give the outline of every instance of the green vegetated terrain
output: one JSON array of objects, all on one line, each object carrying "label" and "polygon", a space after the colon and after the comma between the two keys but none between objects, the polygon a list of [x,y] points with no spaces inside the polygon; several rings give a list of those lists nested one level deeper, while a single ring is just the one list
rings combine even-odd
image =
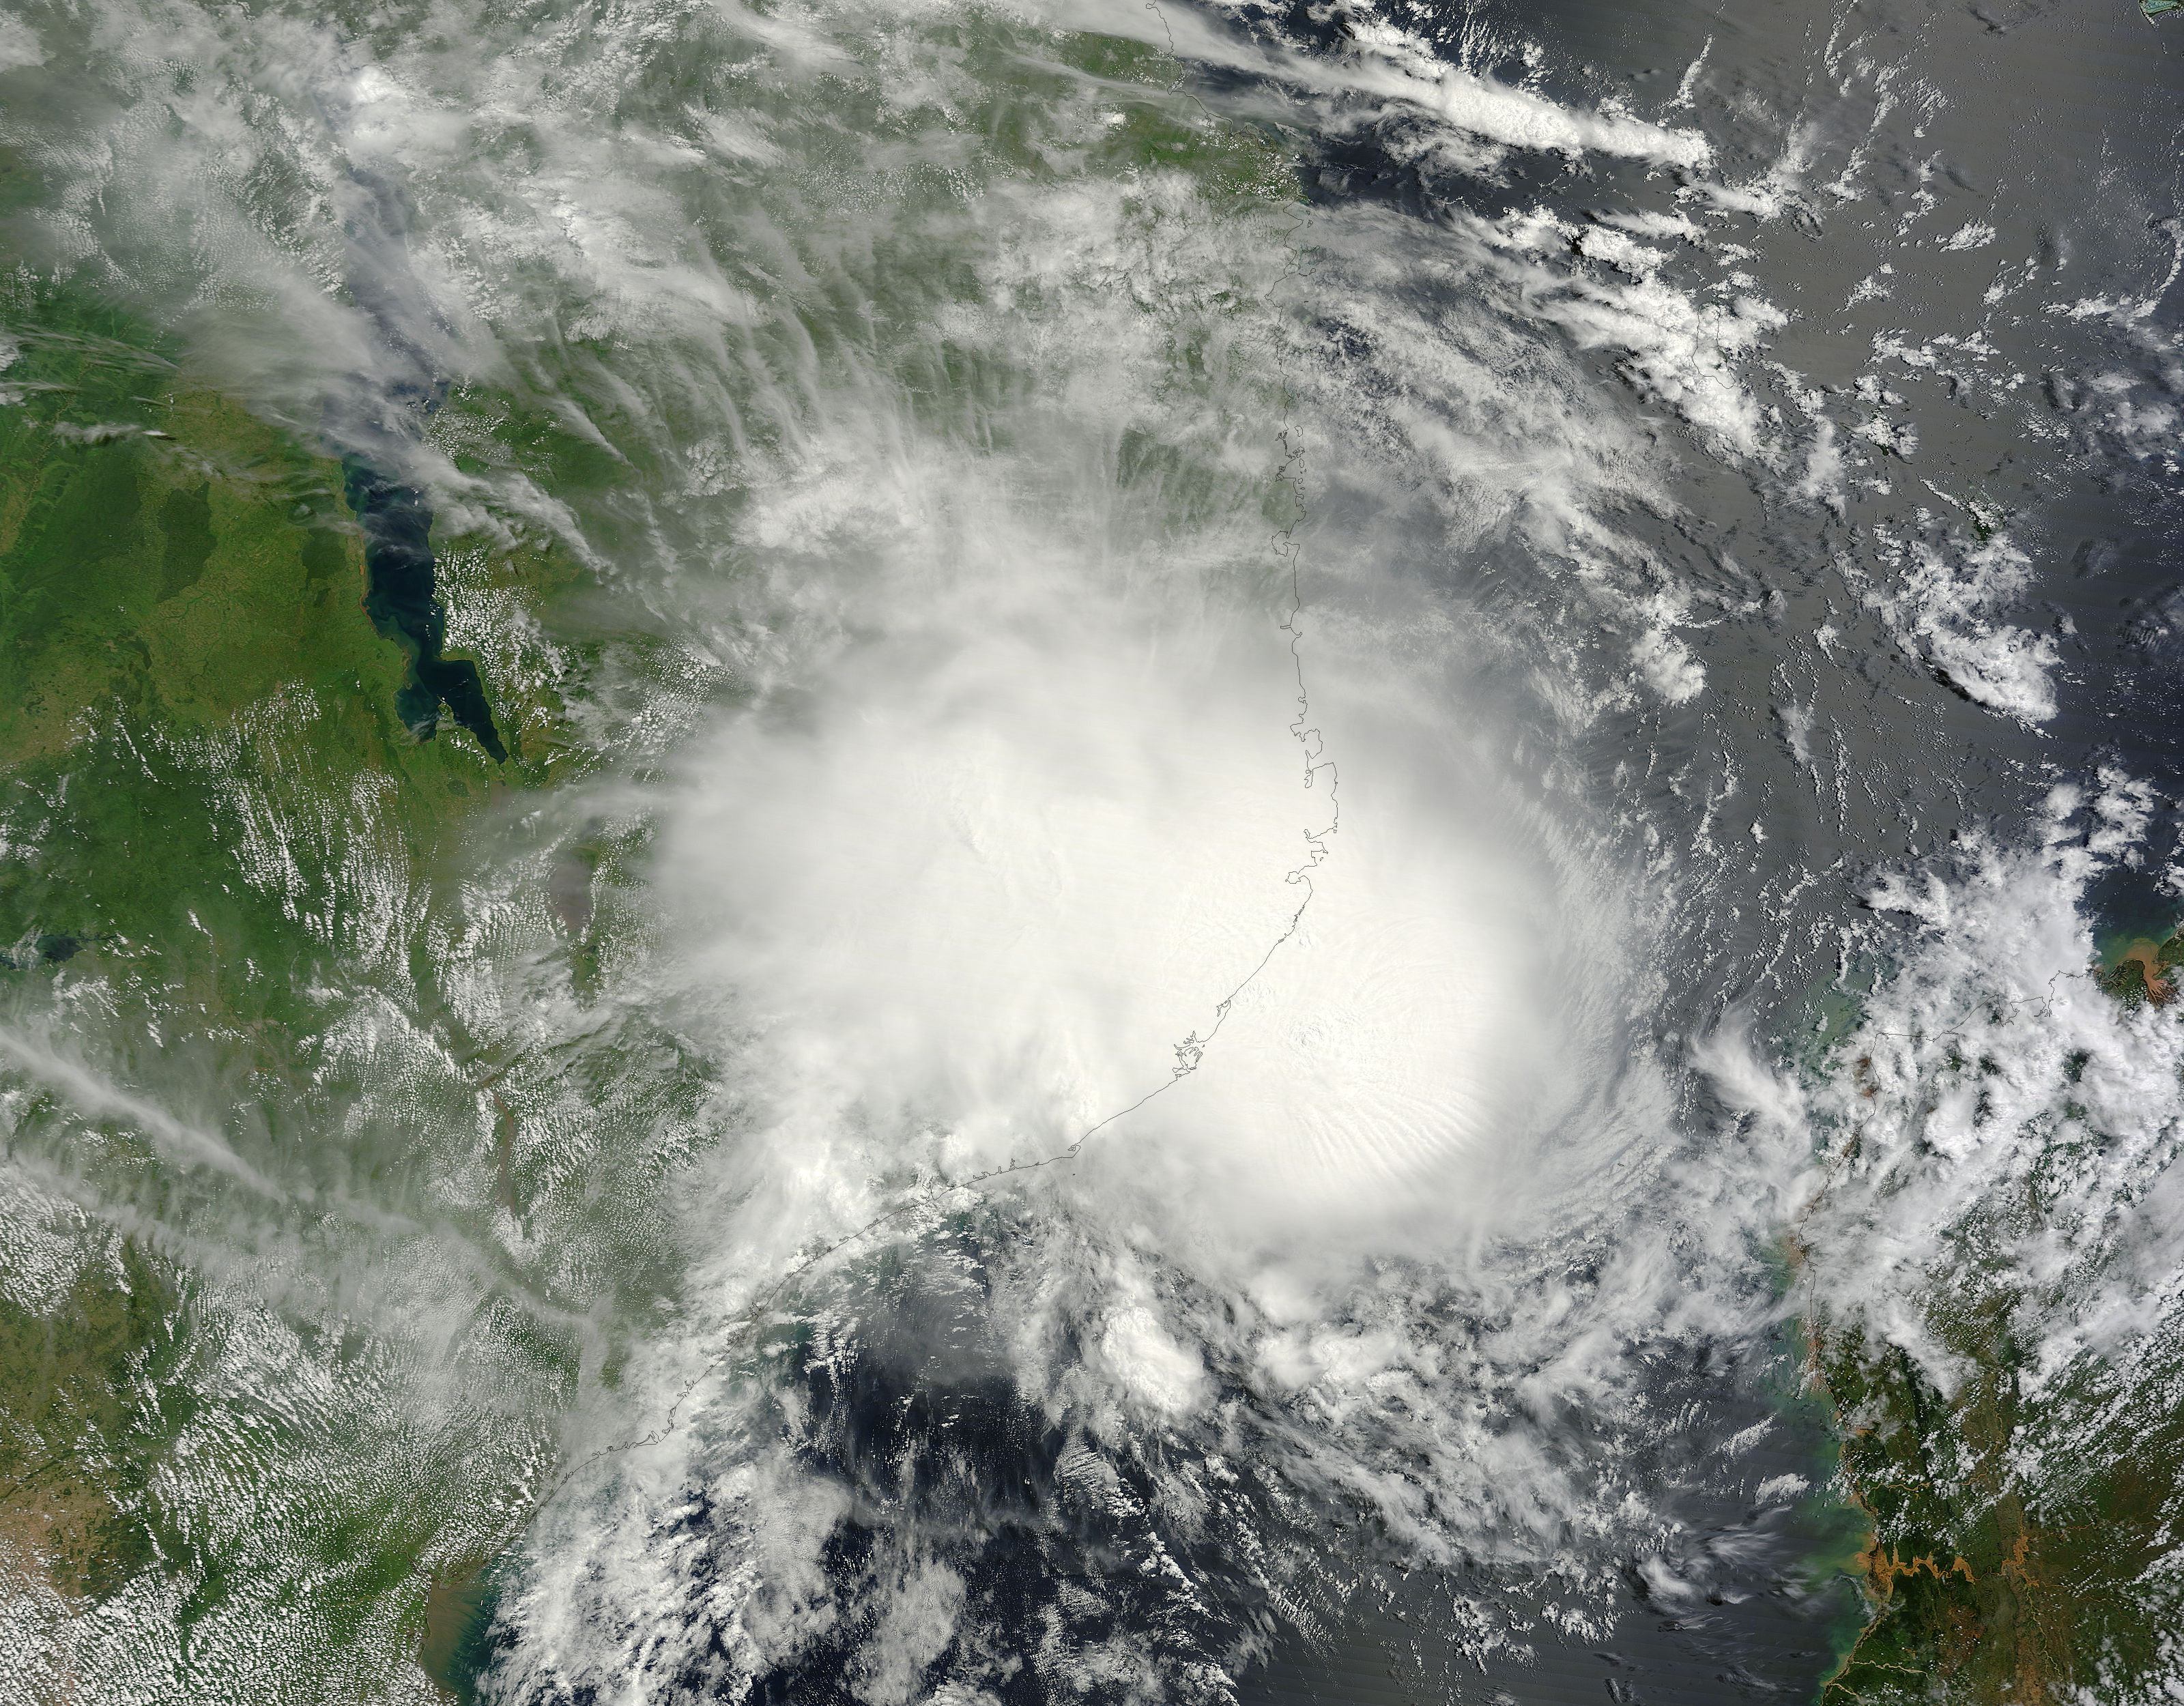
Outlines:
[{"label": "green vegetated terrain", "polygon": [[[1278,138],[1240,123],[1216,119],[1195,99],[1184,94],[1164,104],[1135,97],[1120,102],[1103,149],[1109,169],[1187,169],[1216,204],[1238,198],[1293,200],[1301,196],[1293,154]],[[1140,88],[1171,92],[1181,83],[1177,62],[1167,53],[1128,39],[1088,32],[1069,37],[1063,48],[1062,61],[1074,69],[1134,96]]]},{"label": "green vegetated terrain", "polygon": [[158,1497],[153,1477],[198,1405],[187,1381],[192,1355],[187,1319],[173,1273],[131,1242],[114,1250],[112,1264],[88,1270],[47,1309],[34,1312],[0,1295],[0,1533],[16,1553],[40,1558],[53,1584],[73,1600],[108,1598],[131,1576],[187,1547]]},{"label": "green vegetated terrain", "polygon": [[[331,458],[265,425],[239,403],[192,380],[159,341],[121,316],[70,303],[41,303],[19,286],[14,303],[0,296],[0,323],[9,325],[17,353],[0,381],[16,402],[0,414],[0,763],[12,766],[64,753],[106,714],[117,710],[184,731],[214,726],[278,692],[309,692],[354,705],[356,732],[383,742],[394,730],[387,708],[404,668],[401,653],[366,618],[361,537],[343,503],[339,469]],[[504,580],[554,577],[541,560],[496,564]],[[404,742],[398,769],[442,759],[446,750]],[[512,705],[516,724],[547,722],[555,707],[541,703]],[[386,768],[394,748],[357,747],[355,759]]]},{"label": "green vegetated terrain", "polygon": [[[193,379],[175,347],[81,292],[15,282],[0,297],[13,354],[0,382],[0,1127],[18,1186],[0,1258],[0,1602],[49,1667],[15,1679],[33,1700],[66,1700],[122,1662],[91,1650],[139,1621],[173,1631],[179,1665],[157,1698],[363,1698],[393,1650],[418,1650],[432,1581],[504,1541],[513,1518],[496,1508],[545,1449],[538,1420],[574,1378],[569,1336],[524,1307],[535,1286],[515,1264],[479,1279],[461,1329],[488,1409],[406,1438],[398,1414],[418,1371],[362,1324],[343,1329],[343,1269],[360,1282],[400,1259],[400,1238],[371,1218],[433,1209],[489,1248],[494,1218],[521,1190],[521,1159],[473,1150],[475,1091],[457,1077],[426,1101],[422,1140],[379,1112],[387,1047],[331,1047],[326,1036],[376,1008],[400,1016],[389,1037],[492,1051],[449,1014],[442,970],[419,940],[445,908],[447,855],[495,797],[550,780],[566,742],[539,742],[538,761],[496,765],[459,729],[419,743],[393,714],[405,659],[366,615],[361,542],[332,461]],[[281,1253],[332,1275],[272,1308],[205,1290],[197,1275]],[[212,1652],[233,1622],[287,1619],[294,1637],[256,1694]],[[508,725],[552,731],[562,708],[538,681],[491,683]],[[566,577],[536,556],[472,565],[510,586]]]},{"label": "green vegetated terrain", "polygon": [[[443,597],[478,655],[510,760],[498,764],[448,715],[421,742],[395,713],[408,659],[366,612],[363,544],[334,460],[193,376],[184,350],[84,289],[17,281],[0,292],[0,1636],[26,1700],[356,1701],[469,1693],[504,1559],[560,1461],[559,1427],[582,1386],[614,1386],[632,1323],[660,1307],[675,1275],[661,1192],[694,1149],[710,1069],[615,992],[648,939],[632,875],[648,844],[643,821],[540,807],[598,759],[573,713],[604,669],[627,702],[589,710],[592,728],[709,691],[654,635],[600,633],[556,649],[527,619],[580,578],[556,541],[520,528],[435,538]],[[460,470],[514,470],[582,503],[622,476],[518,397],[462,394],[440,420]]]},{"label": "green vegetated terrain", "polygon": [[[613,992],[649,928],[631,898],[645,825],[552,805],[554,786],[598,764],[597,731],[716,695],[720,681],[655,632],[602,632],[546,644],[521,620],[585,581],[566,550],[512,514],[463,537],[436,529],[442,594],[478,663],[510,759],[498,765],[448,718],[420,742],[394,711],[408,660],[367,613],[365,552],[337,464],[308,432],[280,430],[194,369],[186,346],[81,284],[17,275],[0,286],[0,1609],[25,1699],[383,1700],[393,1676],[465,1696],[507,1553],[558,1464],[558,1424],[582,1386],[614,1387],[633,1331],[672,1291],[662,1182],[695,1151],[710,1069]],[[604,358],[573,343],[523,392],[459,391],[432,426],[458,478],[520,478],[578,514],[588,544],[608,558],[677,543],[676,508],[625,493],[666,483],[604,382],[588,397],[598,432],[571,432],[550,403]],[[1086,37],[1067,71],[1117,86],[1099,171],[1181,170],[1214,201],[1295,197],[1295,171],[1269,137],[1203,119],[1162,55]],[[1171,497],[1197,475],[1180,453],[1133,439],[1130,466]],[[1012,376],[936,373],[932,406]],[[1212,356],[1178,348],[1178,383]]]},{"label": "green vegetated terrain", "polygon": [[[2126,1370],[2098,1364],[2033,1403],[2023,1393],[2043,1336],[2029,1288],[2008,1264],[1979,1259],[1987,1231],[2036,1229],[2048,1209],[2042,1186],[2109,1139],[2084,1125],[2085,1111],[2071,1103],[2051,1132],[2024,1201],[2002,1209],[2008,1228],[1960,1227],[1956,1238],[1967,1257],[1942,1296],[1925,1310],[1925,1326],[1968,1374],[1955,1392],[1938,1392],[1904,1350],[1821,1325],[1812,1338],[1813,1372],[1837,1412],[1844,1479],[1872,1527],[1855,1564],[1865,1586],[1871,1619],[1822,1698],[1872,1703],[1947,1702],[1953,1706],[2053,1706],[2143,1687],[2157,1698],[2176,1653],[2163,1643],[2172,1621],[2149,1575],[2175,1550],[2184,1499],[2184,1361],[2158,1349],[2152,1362]],[[2090,973],[2096,986],[2126,1009],[2170,1003],[2184,936],[2117,938]]]},{"label": "green vegetated terrain", "polygon": [[1946,1398],[1925,1381],[1900,1350],[1875,1357],[1862,1342],[1836,1341],[1823,1349],[1824,1378],[1844,1420],[1843,1472],[1874,1525],[1860,1559],[1874,1619],[1825,1692],[1827,1699],[1980,1703],[2068,1701],[2116,1674],[2149,1675],[2159,1667],[2159,1632],[2137,1592],[2142,1574],[2167,1549],[2184,1452],[2184,1419],[2153,1414],[2144,1434],[2089,1442],[2088,1459],[2060,1481],[2028,1484],[2010,1459],[2020,1429],[2013,1364],[2025,1352],[2011,1343],[2008,1298],[2000,1292],[1970,1308],[1953,1324],[1949,1343],[1978,1370],[1965,1389]]},{"label": "green vegetated terrain", "polygon": [[[376,849],[401,860],[403,881],[429,871],[443,842],[499,788],[538,780],[518,765],[493,766],[465,735],[415,742],[392,714],[404,659],[365,616],[360,539],[343,504],[336,465],[188,379],[141,327],[63,301],[14,304],[20,354],[2,378],[24,401],[0,414],[0,808],[19,836],[0,860],[0,936],[17,970],[99,968],[139,997],[144,1014],[183,1005],[263,1042],[261,1066],[297,1058],[317,1012],[298,986],[345,955],[328,918],[298,903],[343,856],[326,823],[318,846],[282,845],[253,787],[286,792],[284,806],[320,806],[354,832],[359,785],[387,815]],[[243,865],[254,856],[292,865],[283,897]]]},{"label": "green vegetated terrain", "polygon": [[2177,993],[2177,976],[2172,969],[2184,964],[2184,933],[2159,940],[2141,936],[2120,941],[2093,974],[2099,986],[2130,1009],[2143,1005],[2167,1006]]}]

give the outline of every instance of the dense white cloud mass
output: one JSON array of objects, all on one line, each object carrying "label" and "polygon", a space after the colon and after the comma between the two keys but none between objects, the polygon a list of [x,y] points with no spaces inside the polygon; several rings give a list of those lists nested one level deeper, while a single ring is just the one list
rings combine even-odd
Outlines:
[{"label": "dense white cloud mass", "polygon": [[1528,829],[1495,776],[1414,686],[1388,683],[1265,606],[1209,609],[1201,594],[1123,598],[1034,547],[1006,562],[959,564],[944,577],[860,589],[867,636],[841,645],[811,685],[738,717],[688,762],[688,794],[662,846],[666,892],[688,921],[691,972],[733,992],[772,1065],[777,1153],[834,1144],[847,1124],[904,1132],[899,1157],[950,1180],[1072,1153],[1090,1132],[1118,1166],[1157,1173],[1245,1239],[1369,1224],[1460,1212],[1465,1188],[1535,1142],[1556,1099],[1545,1067],[1557,1050],[1540,969],[1557,962],[1565,909],[1526,852]]},{"label": "dense white cloud mass", "polygon": [[[1824,1469],[1770,1459],[1789,1314],[1850,1324],[1953,1391],[1960,1360],[1930,1329],[1971,1226],[2036,1298],[2036,1398],[2157,1345],[2177,1296],[2174,1036],[2092,988],[2092,893],[2156,836],[2152,794],[2119,769],[1975,834],[1958,752],[2065,723],[2068,619],[2029,608],[2050,557],[1990,441],[2036,388],[1998,346],[2015,292],[2147,368],[2052,377],[2081,435],[2158,464],[2176,375],[2151,278],[2051,283],[2000,210],[1890,181],[1897,224],[1823,293],[1810,236],[1881,231],[1876,182],[1941,99],[1840,30],[1772,84],[1721,93],[1713,38],[1644,97],[1476,15],[1435,33],[1369,9],[658,0],[521,12],[437,0],[426,19],[105,0],[0,31],[0,76],[63,59],[107,81],[108,105],[22,134],[57,188],[23,227],[160,317],[188,378],[323,449],[389,453],[434,507],[452,644],[476,656],[532,767],[425,859],[390,775],[329,781],[348,681],[292,688],[218,729],[130,749],[204,783],[232,890],[294,933],[303,1065],[282,1082],[192,1062],[204,992],[130,1032],[119,981],[0,1011],[0,1109],[28,1156],[0,1184],[39,1225],[8,1295],[50,1303],[81,1225],[145,1230],[220,1282],[205,1376],[398,1479],[414,1432],[464,1497],[354,1648],[415,1699],[424,1589],[497,1559],[485,1698],[521,1703],[732,1699],[1223,1701],[1252,1661],[1410,1571],[1436,1575],[1436,1641],[1468,1664],[1611,1634],[1632,1592],[1699,1625],[1756,1581]],[[249,1664],[192,1678],[187,1588],[164,1584],[70,1640],[90,1690],[248,1699]],[[214,1508],[243,1425],[212,1407],[176,1508]],[[99,1126],[144,1140],[126,1192],[69,1171]],[[254,1651],[316,1611],[266,1565]],[[1914,311],[1919,267],[2000,269],[1985,297],[1956,282]],[[1995,1209],[2039,1184],[2070,1213],[2030,1230]],[[1792,1061],[1811,1003],[1841,999],[1822,1044]],[[295,1525],[269,1493],[255,1559]]]}]

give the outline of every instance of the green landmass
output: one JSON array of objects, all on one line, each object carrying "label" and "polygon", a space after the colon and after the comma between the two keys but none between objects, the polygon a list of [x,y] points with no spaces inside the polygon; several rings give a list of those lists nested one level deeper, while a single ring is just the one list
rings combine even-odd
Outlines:
[{"label": "green landmass", "polygon": [[[1880,1706],[2060,1706],[2133,1687],[2164,1687],[2165,1615],[2148,1594],[2153,1571],[2174,1549],[2176,1517],[2184,1503],[2184,1414],[2170,1398],[2184,1377],[2172,1348],[2128,1370],[2092,1358],[2034,1404],[2023,1393],[2042,1337],[2038,1299],[2000,1251],[2045,1224],[2061,1179],[2114,1139],[2090,1127],[2086,1109],[2070,1102],[2019,1138],[2042,1146],[2022,1202],[1988,1206],[1951,1233],[1956,1264],[1919,1310],[1926,1329],[1967,1373],[1955,1392],[1938,1392],[1905,1350],[1817,1320],[1810,1334],[1812,1379],[1836,1409],[1844,1484],[1871,1527],[1853,1565],[1866,1587],[1869,1620],[1821,1698]],[[2097,986],[2126,1009],[2169,1006],[2184,959],[2184,935],[2114,936],[2089,973]],[[1958,1073],[1992,1073],[1996,1063],[1964,1047],[1951,1065]],[[2075,1082],[2091,1061],[2081,1053],[2066,1067]],[[1866,1082],[1864,1060],[1852,1064],[1855,1081]]]},{"label": "green landmass", "polygon": [[[412,1434],[401,1392],[421,1377],[322,1288],[273,1312],[203,1292],[192,1268],[288,1247],[332,1275],[401,1262],[374,1216],[426,1215],[485,1251],[500,1248],[498,1215],[582,1217],[594,1194],[640,1196],[627,1175],[516,1147],[514,1127],[537,1098],[503,1041],[457,1019],[429,928],[458,912],[446,863],[497,797],[554,781],[571,763],[560,699],[543,676],[502,685],[503,709],[542,733],[536,761],[497,767],[460,731],[421,744],[393,714],[405,659],[365,614],[363,556],[334,463],[193,378],[179,348],[79,285],[16,279],[0,290],[0,319],[15,347],[0,423],[0,1009],[9,1082],[0,1133],[16,1177],[40,1181],[42,1197],[10,1202],[0,1308],[0,1615],[47,1635],[48,1670],[14,1679],[35,1702],[76,1698],[67,1631],[109,1603],[145,1607],[175,1631],[172,1687],[189,1698],[236,1698],[214,1654],[237,1620],[295,1628],[257,1698],[377,1698],[393,1653],[419,1651],[437,1576],[510,1538],[509,1490],[532,1471],[577,1380],[573,1339],[519,1261],[476,1280],[461,1356],[492,1373],[466,1411]],[[410,1086],[404,1122],[387,1120],[381,1061],[329,1050],[327,1032],[370,1010],[482,1064]],[[128,1109],[71,1090],[70,1074],[192,1089],[232,1168],[199,1166]],[[462,559],[467,592],[543,597],[570,572],[549,551],[471,545]],[[593,1265],[655,1296],[655,1253],[609,1217]],[[477,1080],[492,1075],[510,1109],[491,1153],[472,1155]],[[598,971],[589,905],[567,951]],[[617,840],[606,835],[585,874],[610,884]],[[374,1206],[345,1225],[326,1206],[359,1199]],[[62,1282],[19,1264],[29,1241]],[[58,1064],[18,1075],[26,1048]]]},{"label": "green landmass", "polygon": [[176,1277],[133,1241],[124,1241],[110,1261],[82,1273],[53,1309],[34,1313],[0,1294],[0,1533],[15,1551],[41,1557],[51,1581],[72,1600],[103,1601],[141,1570],[181,1561],[188,1548],[154,1488],[153,1476],[198,1407],[189,1381],[193,1356]]},{"label": "green landmass", "polygon": [[1189,170],[1214,203],[1244,199],[1296,200],[1301,196],[1294,153],[1278,136],[1249,125],[1214,118],[1201,103],[1181,90],[1181,70],[1173,56],[1140,42],[1092,32],[1069,36],[1061,53],[1062,62],[1107,89],[1116,98],[1115,112],[1102,147],[1101,164],[1109,169]]},{"label": "green landmass", "polygon": [[2092,974],[2098,987],[2129,1009],[2144,1005],[2165,1006],[2176,997],[2177,979],[2170,969],[2184,964],[2184,934],[2176,934],[2159,941],[2144,936],[2114,942]]},{"label": "green landmass", "polygon": [[[881,364],[937,431],[1002,453],[1028,375],[976,340],[927,332],[988,297],[960,240],[967,173],[923,164],[872,177],[861,140],[900,122],[878,84],[843,83],[844,116],[754,86],[850,186],[842,230],[814,230],[815,172],[748,188],[708,164],[691,205],[725,227],[753,213],[817,252],[800,285],[794,255],[761,255],[738,283],[777,301],[734,363],[692,362],[749,386],[749,443],[721,449],[711,508],[682,501],[720,411],[605,340],[518,351],[493,385],[458,386],[431,426],[434,443],[483,494],[524,482],[551,504],[476,503],[433,534],[452,627],[479,664],[514,760],[498,767],[448,721],[420,743],[394,714],[406,659],[366,614],[364,555],[337,468],[308,433],[280,431],[210,380],[181,340],[81,276],[0,279],[0,1136],[9,1165],[0,1275],[0,1611],[51,1664],[8,1685],[43,1706],[125,1675],[138,1698],[380,1700],[395,1674],[470,1698],[504,1561],[557,1464],[559,1424],[583,1389],[613,1390],[634,1342],[671,1307],[678,1270],[667,1185],[703,1142],[714,1068],[621,992],[649,953],[644,823],[554,804],[629,725],[717,705],[734,685],[630,605],[625,632],[591,608],[539,638],[556,599],[664,563],[719,573],[738,493],[795,435],[769,415],[780,397]],[[1297,198],[1294,166],[1276,137],[1206,115],[1167,56],[1116,39],[1081,36],[1039,64],[1008,36],[964,49],[989,58],[989,106],[922,114],[936,135],[966,135],[967,169],[1023,184],[1089,174],[1141,196],[1147,244],[1189,233],[1206,207]],[[1123,436],[1117,472],[1150,517],[1191,525],[1266,493],[1227,472],[1218,433],[1158,436],[1150,422]],[[1167,316],[1178,387],[1242,373],[1247,409],[1273,397],[1224,339],[1256,303],[1156,276],[1140,307]],[[1041,114],[1090,80],[1117,117],[1090,140],[1041,127]],[[104,1670],[75,1657],[110,1615],[142,1645]],[[0,150],[0,203],[47,203],[52,188]],[[916,212],[866,244],[867,193]]]},{"label": "green landmass", "polygon": [[2184,1421],[2170,1414],[2131,1439],[2099,1438],[2070,1476],[2029,1486],[2012,1460],[2026,1425],[2016,1397],[2016,1373],[2029,1349],[2014,1340],[2009,1296],[2001,1290],[1950,1314],[1945,1342],[1976,1370],[1964,1389],[1947,1398],[1930,1387],[1900,1348],[1879,1353],[1858,1338],[1822,1340],[1821,1377],[1842,1421],[1842,1472],[1873,1528],[1858,1562],[1867,1587],[1872,1619],[1822,1697],[1828,1700],[1889,1703],[1942,1701],[1972,1706],[2070,1702],[2120,1675],[2154,1675],[2161,1659],[2159,1635],[2136,1591],[2147,1569],[2168,1548],[2167,1524],[2184,1455]]},{"label": "green landmass", "polygon": [[[377,747],[396,743],[388,723],[405,659],[365,615],[362,544],[334,461],[286,437],[192,376],[164,342],[121,314],[87,305],[71,292],[41,292],[19,281],[0,307],[20,347],[4,383],[21,401],[0,411],[0,766],[64,753],[109,711],[184,731],[214,727],[281,692],[320,694],[364,709]],[[536,725],[556,721],[551,703],[520,703],[518,717]],[[482,570],[507,582],[510,553]],[[526,561],[514,578],[532,579],[539,564]]]}]

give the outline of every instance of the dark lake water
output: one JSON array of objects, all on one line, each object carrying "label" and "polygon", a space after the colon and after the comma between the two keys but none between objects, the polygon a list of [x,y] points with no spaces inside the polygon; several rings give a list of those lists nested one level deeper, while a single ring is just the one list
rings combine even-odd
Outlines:
[{"label": "dark lake water", "polygon": [[509,756],[496,729],[480,671],[474,660],[445,659],[446,612],[437,595],[432,506],[411,466],[426,425],[445,397],[446,381],[428,344],[439,325],[411,271],[406,243],[412,212],[402,188],[380,176],[351,169],[346,184],[350,203],[345,224],[349,294],[378,333],[383,369],[359,375],[329,403],[324,431],[341,451],[344,496],[363,536],[368,586],[364,606],[379,632],[401,647],[409,665],[394,709],[404,725],[420,740],[432,737],[443,705],[497,764]]}]

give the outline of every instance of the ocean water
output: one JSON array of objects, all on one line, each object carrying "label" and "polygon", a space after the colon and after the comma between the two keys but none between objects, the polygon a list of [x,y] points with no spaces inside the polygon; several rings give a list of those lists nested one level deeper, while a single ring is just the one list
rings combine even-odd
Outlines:
[{"label": "ocean water", "polygon": [[[2059,1579],[2039,1699],[2159,1700],[2184,1677],[2173,1547],[2072,1503],[2126,1459],[2167,1513],[2181,1459],[2133,1454],[2174,1406],[2183,1032],[2095,981],[2098,964],[2184,920],[2176,592],[2180,42],[2121,2],[1754,8],[722,0],[300,7],[88,0],[0,18],[10,283],[0,376],[25,475],[0,553],[24,714],[6,739],[5,1300],[25,1322],[139,1299],[109,1408],[23,1409],[24,1439],[75,1427],[84,1492],[31,1481],[1,1531],[9,1664],[40,1700],[1699,1702],[1816,1697],[1869,1619],[1869,1510],[1841,1445],[1894,1423],[1825,1373],[1842,1347],[1905,1374],[1929,1459],[1972,1507],[2142,1559],[2092,1619]],[[2005,1453],[1966,1419],[2000,1367],[2012,1406]]]}]

